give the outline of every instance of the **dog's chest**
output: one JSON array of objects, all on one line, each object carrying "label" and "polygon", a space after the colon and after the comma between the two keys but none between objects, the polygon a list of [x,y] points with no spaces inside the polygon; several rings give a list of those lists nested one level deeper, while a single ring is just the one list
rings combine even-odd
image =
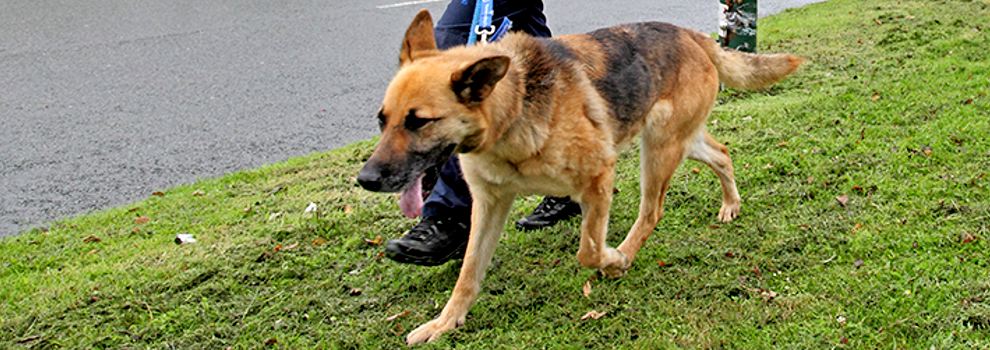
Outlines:
[{"label": "dog's chest", "polygon": [[495,186],[500,192],[525,194],[532,193],[537,193],[562,196],[572,194],[575,188],[571,176],[562,176],[563,171],[559,171],[555,169],[534,168],[527,164],[516,164],[495,157],[480,155],[462,156],[462,166],[468,179],[469,183],[478,183],[487,186]]}]

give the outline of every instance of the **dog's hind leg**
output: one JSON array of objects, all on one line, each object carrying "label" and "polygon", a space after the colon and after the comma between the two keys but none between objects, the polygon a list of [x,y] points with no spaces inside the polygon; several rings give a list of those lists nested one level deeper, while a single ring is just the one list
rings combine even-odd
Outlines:
[{"label": "dog's hind leg", "polygon": [[649,127],[648,126],[642,137],[641,154],[641,175],[640,182],[641,198],[638,218],[625,239],[618,248],[631,262],[651,234],[664,213],[663,206],[666,192],[673,174],[683,160],[684,147],[682,142],[674,138],[665,137],[662,132],[652,132],[658,129]]},{"label": "dog's hind leg", "polygon": [[491,261],[513,200],[515,195],[501,194],[487,194],[478,186],[472,186],[472,194],[473,198],[471,219],[472,225],[469,236],[468,244],[459,276],[450,298],[439,316],[435,319],[420,326],[411,332],[406,339],[409,345],[436,340],[442,334],[463,324],[469,309],[476,300],[487,269]]},{"label": "dog's hind leg", "polygon": [[728,154],[728,148],[717,141],[705,130],[701,128],[689,145],[688,154],[688,158],[707,164],[718,176],[721,184],[723,197],[722,204],[718,216],[719,220],[723,222],[727,222],[731,221],[739,215],[741,199],[736,186],[732,161]]}]

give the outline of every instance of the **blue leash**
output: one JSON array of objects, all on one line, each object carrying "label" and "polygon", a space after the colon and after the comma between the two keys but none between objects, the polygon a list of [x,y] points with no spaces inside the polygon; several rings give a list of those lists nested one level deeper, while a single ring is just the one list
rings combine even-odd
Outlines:
[{"label": "blue leash", "polygon": [[[497,28],[492,24],[494,12],[493,4],[493,0],[476,0],[475,8],[468,38],[467,45],[473,45],[479,41],[486,43],[496,41],[506,34],[511,27],[512,21],[505,17],[502,22]],[[462,0],[461,3],[466,5],[468,1]]]}]

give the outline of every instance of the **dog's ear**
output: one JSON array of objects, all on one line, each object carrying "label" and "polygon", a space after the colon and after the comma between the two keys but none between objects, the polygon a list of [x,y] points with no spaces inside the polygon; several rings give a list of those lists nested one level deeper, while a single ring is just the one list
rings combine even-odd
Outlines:
[{"label": "dog's ear", "polygon": [[405,65],[426,53],[431,53],[437,50],[437,46],[434,36],[433,23],[432,18],[428,10],[422,9],[417,14],[409,26],[405,34],[403,41],[399,59],[401,65]]},{"label": "dog's ear", "polygon": [[461,70],[454,72],[451,76],[451,87],[460,102],[469,105],[479,103],[489,96],[494,89],[496,83],[502,79],[506,74],[508,70],[510,62],[510,58],[506,56],[494,56],[481,59],[467,66]]}]

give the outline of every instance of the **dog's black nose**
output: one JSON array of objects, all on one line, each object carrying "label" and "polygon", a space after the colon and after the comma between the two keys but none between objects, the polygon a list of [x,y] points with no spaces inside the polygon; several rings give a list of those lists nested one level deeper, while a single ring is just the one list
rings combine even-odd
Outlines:
[{"label": "dog's black nose", "polygon": [[380,172],[375,170],[368,169],[372,167],[365,166],[360,172],[357,177],[357,180],[360,185],[367,190],[376,192],[381,190],[382,186],[382,178]]}]

